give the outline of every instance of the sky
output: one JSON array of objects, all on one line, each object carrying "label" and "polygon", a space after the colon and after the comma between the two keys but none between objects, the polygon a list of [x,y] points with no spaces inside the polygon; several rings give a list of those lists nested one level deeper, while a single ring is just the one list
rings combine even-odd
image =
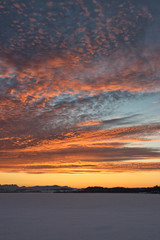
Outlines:
[{"label": "sky", "polygon": [[0,7],[0,184],[37,185],[67,185],[75,187],[96,186],[151,186],[160,184],[160,47],[160,0],[67,0],[36,0],[0,0]]}]

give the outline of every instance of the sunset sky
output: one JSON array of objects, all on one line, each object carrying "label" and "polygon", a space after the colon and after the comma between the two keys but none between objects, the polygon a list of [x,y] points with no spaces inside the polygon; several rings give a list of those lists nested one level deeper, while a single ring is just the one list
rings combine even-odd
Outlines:
[{"label": "sunset sky", "polygon": [[160,0],[51,0],[0,0],[0,7],[0,144],[0,184],[37,185],[68,185],[72,187],[103,186],[109,187],[120,186],[152,186],[160,184]]}]

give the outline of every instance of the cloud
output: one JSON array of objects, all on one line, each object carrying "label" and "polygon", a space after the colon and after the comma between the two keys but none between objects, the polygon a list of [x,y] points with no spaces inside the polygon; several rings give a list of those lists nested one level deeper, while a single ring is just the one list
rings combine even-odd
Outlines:
[{"label": "cloud", "polygon": [[[153,21],[152,17],[153,13],[157,15],[150,6],[145,6],[128,1],[124,4],[117,4],[115,9],[115,3],[107,3],[103,4],[96,1],[87,2],[79,1],[66,3],[62,2],[49,7],[44,2],[38,3],[43,6],[39,8],[35,1],[32,1],[32,7],[25,2],[12,4],[8,14],[3,10],[2,14],[3,20],[3,25],[1,43],[1,58],[3,70],[2,78],[8,76],[3,82],[9,82],[5,88],[12,95],[23,101],[38,101],[43,97],[48,100],[50,97],[65,93],[76,93],[80,91],[85,91],[95,93],[102,91],[126,90],[127,91],[158,91],[159,87],[159,49],[153,49],[153,47],[140,48],[144,42],[142,35],[146,33]],[[22,17],[14,17],[17,11],[24,11]],[[61,17],[57,14],[61,11]],[[7,35],[10,31],[12,36]],[[4,3],[3,8],[7,7]],[[72,11],[75,7],[76,11]]]},{"label": "cloud", "polygon": [[[14,172],[43,173],[73,173],[80,172],[78,173],[93,172],[121,172],[125,171],[129,172],[144,171],[160,171],[160,166],[159,162],[153,162],[155,161],[149,163],[145,162],[145,159],[159,159],[160,154],[157,150],[147,149],[145,148],[141,149],[137,148],[129,149],[123,148],[119,150],[117,149],[109,148],[107,149],[102,149],[98,151],[96,149],[84,152],[66,153],[62,153],[58,155],[51,153],[46,152],[41,154],[41,158],[38,157],[39,153],[33,153],[29,154],[27,153],[23,154],[19,154],[19,158],[12,153],[13,159],[12,161],[7,160],[7,163],[4,156],[3,162],[1,159],[0,168],[1,171]],[[135,164],[135,160],[139,161]]]},{"label": "cloud", "polygon": [[[160,52],[159,43],[160,38],[159,31],[159,10],[160,5],[157,1],[152,4],[148,1],[99,1],[95,0],[87,1],[54,1],[25,1],[9,1],[1,3],[0,8],[1,32],[0,49],[0,163],[3,169],[7,170],[4,160],[8,162],[8,169],[12,171],[25,171],[32,172],[39,169],[44,172],[60,169],[55,171],[98,171],[104,170],[105,166],[97,166],[100,162],[117,161],[159,158],[158,136],[160,128],[157,114],[159,108],[153,108],[152,102],[159,102],[160,82],[159,78],[160,74],[159,61]],[[106,169],[131,169],[131,165],[107,165]],[[155,165],[150,166],[146,164],[139,168],[153,170]],[[138,170],[138,165],[134,165],[133,169]],[[67,165],[62,164],[64,157]],[[81,165],[81,161],[88,162]],[[52,162],[50,166],[47,162]]]},{"label": "cloud", "polygon": [[135,118],[133,117],[137,117],[140,115],[136,114],[135,115],[124,117],[118,117],[114,119],[105,120],[101,121],[97,121],[85,122],[80,123],[77,125],[78,127],[89,126],[107,125],[110,126],[115,125],[119,124],[117,125],[126,125],[128,123],[130,124],[136,121],[132,120]]},{"label": "cloud", "polygon": [[[145,165],[145,160],[151,159],[153,162],[153,166],[160,166],[154,164],[154,161],[160,159],[160,152],[158,148],[144,147],[146,146],[136,147],[134,145],[136,141],[143,143],[153,140],[148,138],[149,135],[156,136],[160,130],[160,126],[156,123],[151,125],[146,125],[131,127],[112,128],[107,130],[85,129],[85,125],[83,131],[78,131],[78,129],[68,133],[58,134],[42,139],[39,138],[35,139],[0,139],[1,145],[2,146],[0,164],[2,171],[6,170],[8,165],[8,171],[25,171],[30,172],[41,167],[41,172],[74,172],[74,169],[78,168],[80,172],[83,172],[83,168],[85,168],[85,172],[92,170],[103,171],[111,170],[111,165],[113,171],[125,170],[132,171],[132,161],[142,161],[137,165],[133,164],[133,171],[138,168],[142,170],[153,170],[152,166]],[[125,161],[129,161],[131,162],[126,164]],[[131,142],[131,146],[127,145]],[[121,168],[119,164],[122,164]],[[102,165],[104,165],[102,169]]]}]

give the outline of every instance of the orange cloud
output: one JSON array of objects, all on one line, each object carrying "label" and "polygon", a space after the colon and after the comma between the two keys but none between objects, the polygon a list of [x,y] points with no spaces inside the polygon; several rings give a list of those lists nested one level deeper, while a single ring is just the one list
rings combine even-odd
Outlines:
[{"label": "orange cloud", "polygon": [[97,125],[102,124],[102,121],[92,121],[90,122],[84,122],[77,124],[77,127],[90,126],[88,125],[93,126]]}]

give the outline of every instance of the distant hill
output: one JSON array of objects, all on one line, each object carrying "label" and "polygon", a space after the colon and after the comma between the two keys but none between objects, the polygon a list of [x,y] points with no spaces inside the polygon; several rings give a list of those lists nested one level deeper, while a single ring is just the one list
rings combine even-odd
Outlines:
[{"label": "distant hill", "polygon": [[92,187],[83,188],[81,189],[73,188],[66,186],[60,186],[56,185],[50,186],[34,186],[28,187],[24,186],[20,187],[16,185],[12,184],[13,185],[0,185],[0,193],[44,193],[143,193],[160,194],[160,186],[149,187],[141,188],[130,188],[118,187],[110,188],[96,187],[98,186]]},{"label": "distant hill", "polygon": [[69,186],[60,186],[56,185],[50,186],[34,186],[28,187],[24,186],[20,187],[16,185],[0,185],[0,193],[11,193],[9,192],[14,193],[19,192],[23,193],[30,192],[39,192],[44,193],[61,192],[68,192],[77,190],[78,189],[67,187]]}]

